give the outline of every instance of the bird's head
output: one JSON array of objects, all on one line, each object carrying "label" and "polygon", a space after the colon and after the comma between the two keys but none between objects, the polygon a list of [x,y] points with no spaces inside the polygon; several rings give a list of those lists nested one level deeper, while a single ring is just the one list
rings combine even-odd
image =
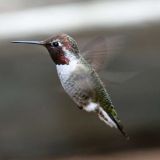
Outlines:
[{"label": "bird's head", "polygon": [[34,44],[41,45],[45,47],[46,47],[49,52],[51,57],[55,63],[55,64],[60,65],[67,65],[69,64],[72,57],[77,58],[79,57],[79,51],[78,46],[76,42],[73,38],[66,34],[60,34],[56,36],[52,36],[47,39],[43,41],[12,41],[12,43],[17,43],[30,44]]}]

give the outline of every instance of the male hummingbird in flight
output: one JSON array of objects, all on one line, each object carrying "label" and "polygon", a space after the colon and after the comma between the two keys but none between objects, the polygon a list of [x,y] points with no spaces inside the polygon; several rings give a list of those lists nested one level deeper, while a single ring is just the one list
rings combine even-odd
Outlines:
[{"label": "male hummingbird in flight", "polygon": [[46,47],[52,59],[56,65],[57,70],[59,78],[63,87],[66,92],[72,99],[76,103],[79,108],[84,110],[88,112],[95,112],[101,120],[111,127],[118,128],[123,135],[127,138],[129,137],[124,130],[116,111],[114,105],[113,105],[105,87],[103,83],[96,72],[93,66],[87,62],[87,61],[80,53],[78,46],[76,42],[73,38],[66,34],[58,34],[60,35],[50,37],[46,40],[42,41],[13,41],[13,43],[35,44],[40,45]]}]

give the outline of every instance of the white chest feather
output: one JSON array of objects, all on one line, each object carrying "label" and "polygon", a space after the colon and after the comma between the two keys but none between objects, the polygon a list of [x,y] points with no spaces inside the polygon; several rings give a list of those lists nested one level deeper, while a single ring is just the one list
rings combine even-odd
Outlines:
[{"label": "white chest feather", "polygon": [[56,68],[57,66],[57,71],[60,79],[62,83],[62,80],[65,81],[68,79],[76,68],[76,67],[78,64],[78,58],[77,60],[75,56],[73,56],[73,53],[72,53],[64,48],[63,47],[63,51],[67,54],[65,55],[69,60],[69,64],[67,65],[68,64],[64,65],[57,65]]},{"label": "white chest feather", "polygon": [[62,81],[63,78],[63,81],[66,81],[71,75],[76,68],[77,64],[78,66],[78,62],[75,58],[74,60],[71,60],[69,64],[70,65],[57,65],[56,68],[57,66],[57,71],[59,76]]}]

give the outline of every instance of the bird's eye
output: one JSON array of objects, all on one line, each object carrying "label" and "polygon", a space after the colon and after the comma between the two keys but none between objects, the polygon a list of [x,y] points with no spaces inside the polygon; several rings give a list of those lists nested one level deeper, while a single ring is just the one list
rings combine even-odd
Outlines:
[{"label": "bird's eye", "polygon": [[54,47],[58,47],[59,46],[59,42],[53,42],[52,45]]}]

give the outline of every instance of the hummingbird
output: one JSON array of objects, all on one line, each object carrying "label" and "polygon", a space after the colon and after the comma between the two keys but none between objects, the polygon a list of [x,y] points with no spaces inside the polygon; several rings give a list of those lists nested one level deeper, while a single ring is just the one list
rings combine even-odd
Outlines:
[{"label": "hummingbird", "polygon": [[79,109],[84,110],[88,112],[93,112],[97,114],[100,120],[101,120],[106,124],[117,129],[119,129],[122,134],[128,139],[129,137],[127,133],[125,132],[120,120],[118,117],[117,113],[109,95],[104,85],[96,71],[92,65],[84,58],[80,52],[79,48],[76,41],[69,35],[63,33],[55,36],[52,36],[43,41],[12,41],[12,43],[33,44],[45,46],[48,51],[52,60],[54,61],[61,84],[65,91],[71,98],[75,102]]}]

